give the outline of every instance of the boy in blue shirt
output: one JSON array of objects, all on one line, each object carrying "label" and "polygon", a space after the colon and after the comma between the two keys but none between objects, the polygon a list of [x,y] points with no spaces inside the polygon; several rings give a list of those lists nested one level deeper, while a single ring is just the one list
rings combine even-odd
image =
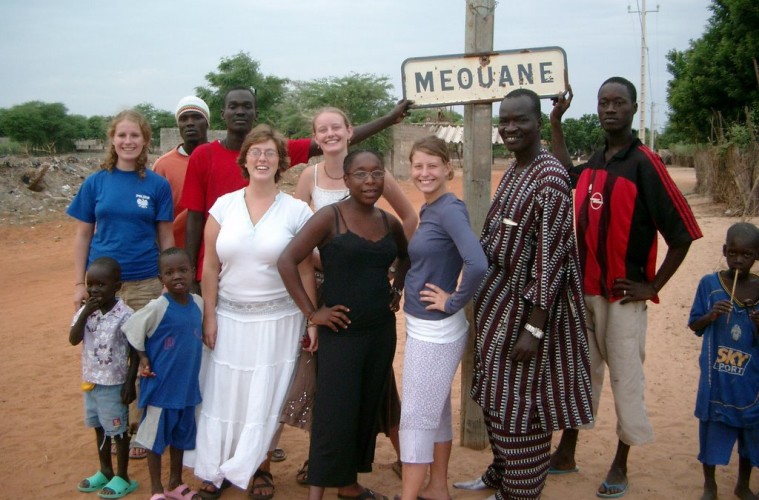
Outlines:
[{"label": "boy in blue shirt", "polygon": [[[95,429],[100,465],[99,471],[79,483],[76,488],[82,492],[98,492],[102,498],[119,498],[135,490],[138,483],[129,479],[128,472],[129,437],[127,432],[128,418],[128,406],[135,398],[135,386],[137,359],[121,329],[122,325],[130,318],[134,311],[115,295],[121,287],[121,268],[117,261],[109,257],[101,257],[94,260],[87,270],[85,281],[88,297],[84,304],[75,314],[69,334],[70,344],[75,345],[82,343],[82,388],[84,392],[85,424]],[[111,455],[111,440],[115,440],[118,469],[114,475]]]},{"label": "boy in blue shirt", "polygon": [[[159,258],[159,276],[167,292],[135,313],[122,329],[139,356],[140,389],[138,406],[145,409],[135,441],[148,450],[148,466],[151,478],[152,500],[198,498],[197,494],[182,480],[183,451],[195,448],[196,427],[195,408],[201,400],[198,378],[202,351],[202,318],[203,304],[201,296],[189,293],[195,271],[185,250],[174,247],[162,252]],[[169,489],[164,490],[161,480],[161,453],[170,445],[170,464]]]},{"label": "boy in blue shirt", "polygon": [[704,276],[700,281],[690,314],[689,327],[703,339],[700,361],[701,372],[698,390],[695,415],[700,421],[699,437],[700,449],[698,459],[702,462],[705,481],[702,499],[717,499],[715,464],[727,465],[734,445],[737,439],[739,456],[739,472],[734,494],[742,499],[756,498],[748,487],[752,466],[759,466],[759,359],[754,359],[759,353],[759,312],[754,308],[759,300],[759,277],[749,272],[759,254],[759,229],[751,223],[736,223],[729,228],[723,250],[729,269]]}]

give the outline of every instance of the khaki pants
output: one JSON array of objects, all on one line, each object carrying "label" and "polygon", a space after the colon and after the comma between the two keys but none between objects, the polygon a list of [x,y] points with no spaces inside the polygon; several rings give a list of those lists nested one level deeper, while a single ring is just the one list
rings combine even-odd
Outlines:
[{"label": "khaki pants", "polygon": [[644,399],[645,380],[643,366],[645,358],[645,345],[647,326],[647,305],[645,301],[636,301],[622,305],[619,301],[611,302],[600,296],[586,295],[585,299],[589,315],[588,340],[590,354],[593,403],[593,414],[597,416],[604,379],[606,366],[608,366],[617,419],[617,435],[622,442],[629,445],[641,445],[654,440],[654,433],[648,417]]}]

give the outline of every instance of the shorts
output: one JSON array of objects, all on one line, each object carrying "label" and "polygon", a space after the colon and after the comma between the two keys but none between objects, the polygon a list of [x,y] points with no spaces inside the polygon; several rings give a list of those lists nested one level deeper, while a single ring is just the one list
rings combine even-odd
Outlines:
[{"label": "shorts", "polygon": [[744,428],[736,427],[720,422],[699,420],[699,438],[700,448],[698,460],[706,465],[728,465],[734,445],[737,439],[739,456],[750,460],[751,464],[755,467],[759,466],[759,428]]},{"label": "shorts", "polygon": [[121,394],[123,384],[113,385],[104,385],[96,384],[94,388],[90,391],[84,392],[84,397],[85,425],[92,428],[103,428],[105,435],[109,437],[117,436],[126,432],[128,421],[128,407],[122,403]]},{"label": "shorts", "polygon": [[166,409],[148,405],[143,412],[143,418],[135,438],[135,443],[139,446],[148,449],[157,454],[161,455],[167,446],[182,450],[191,450],[195,448],[196,442],[196,430],[195,405],[181,409]]},{"label": "shorts", "polygon": [[139,310],[152,300],[161,296],[163,285],[158,277],[154,277],[141,280],[128,281],[124,281],[121,288],[117,294],[125,303],[135,311]]}]

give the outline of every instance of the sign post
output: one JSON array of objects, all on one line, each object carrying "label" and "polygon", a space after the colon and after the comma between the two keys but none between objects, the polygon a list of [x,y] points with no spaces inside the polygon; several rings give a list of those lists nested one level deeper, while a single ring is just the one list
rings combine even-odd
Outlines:
[{"label": "sign post", "polygon": [[[491,126],[492,106],[489,102],[479,104],[467,104],[464,109],[463,191],[465,203],[469,212],[472,228],[476,236],[480,234],[490,201],[490,184],[492,160]],[[470,325],[470,335],[461,365],[461,404],[460,439],[461,445],[474,449],[484,449],[488,443],[487,434],[481,409],[469,396],[474,365],[474,333],[473,308],[471,303],[466,306],[465,312]],[[465,38],[465,52],[473,54],[493,51],[493,37],[495,0],[467,0]]]},{"label": "sign post", "polygon": [[490,103],[502,100],[505,95],[517,88],[528,88],[534,91],[541,97],[553,97],[565,90],[566,54],[561,47],[545,47],[494,52],[486,51],[467,54],[412,58],[406,59],[402,65],[403,91],[405,99],[414,100],[414,107],[425,107],[461,104]]}]

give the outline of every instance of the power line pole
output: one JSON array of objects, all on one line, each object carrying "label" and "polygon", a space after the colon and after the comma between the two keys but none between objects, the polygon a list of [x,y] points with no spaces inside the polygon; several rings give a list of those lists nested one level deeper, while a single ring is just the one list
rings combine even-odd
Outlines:
[{"label": "power line pole", "polygon": [[649,140],[649,148],[654,151],[655,139],[655,116],[654,112],[655,104],[652,100],[651,105],[651,120]]},{"label": "power line pole", "polygon": [[638,109],[639,115],[639,130],[638,135],[641,141],[645,144],[646,140],[646,74],[647,58],[646,25],[646,16],[648,12],[659,12],[659,4],[655,10],[646,11],[646,0],[641,0],[641,8],[633,12],[628,4],[628,13],[636,13],[640,14],[641,34],[641,78],[639,96],[639,105]]}]

